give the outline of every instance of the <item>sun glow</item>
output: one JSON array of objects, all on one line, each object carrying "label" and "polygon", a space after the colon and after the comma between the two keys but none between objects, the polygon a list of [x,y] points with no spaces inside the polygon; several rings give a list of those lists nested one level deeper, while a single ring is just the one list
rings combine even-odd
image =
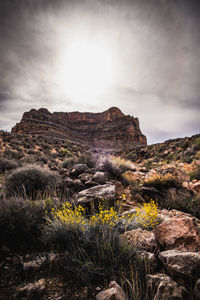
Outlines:
[{"label": "sun glow", "polygon": [[94,100],[98,96],[104,95],[111,87],[114,82],[114,61],[110,49],[106,47],[104,43],[100,44],[101,43],[94,42],[88,39],[79,39],[71,42],[69,46],[65,49],[61,56],[59,77],[58,79],[60,83],[66,90],[66,94],[72,99],[83,99]]}]

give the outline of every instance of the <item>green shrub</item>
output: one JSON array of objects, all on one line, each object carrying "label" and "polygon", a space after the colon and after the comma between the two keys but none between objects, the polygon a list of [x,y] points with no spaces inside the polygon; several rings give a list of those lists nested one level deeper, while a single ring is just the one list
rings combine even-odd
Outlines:
[{"label": "green shrub", "polygon": [[25,201],[21,199],[14,198],[3,202],[2,200],[0,203],[0,226],[1,230],[0,235],[0,244],[5,245],[14,250],[31,248],[39,246],[40,242],[40,226],[44,220],[45,210],[41,204],[35,202],[29,201]]},{"label": "green shrub", "polygon": [[7,171],[17,168],[18,164],[15,161],[6,159],[7,158],[0,158],[0,173],[5,173],[3,172]]},{"label": "green shrub", "polygon": [[79,156],[77,160],[77,164],[85,164],[90,168],[92,168],[96,166],[96,162],[94,158],[91,153],[92,152],[87,152]]},{"label": "green shrub", "polygon": [[64,160],[62,164],[62,167],[68,169],[69,169],[75,165],[76,163],[76,159],[74,158],[68,158]]},{"label": "green shrub", "polygon": [[74,156],[72,152],[70,150],[63,148],[59,151],[59,156],[63,157],[67,156],[68,157],[73,157]]},{"label": "green shrub", "polygon": [[200,137],[198,138],[194,141],[193,148],[194,151],[200,151]]},{"label": "green shrub", "polygon": [[195,179],[200,180],[200,166],[196,166],[198,167],[193,171],[189,173],[190,179],[190,180],[194,180]]},{"label": "green shrub", "polygon": [[161,201],[160,200],[160,204],[162,208],[173,209],[179,210],[183,212],[188,213],[200,219],[200,197],[198,196],[188,196],[178,195],[174,197],[170,196],[169,196]]},{"label": "green shrub", "polygon": [[42,168],[36,165],[28,165],[28,166],[20,168],[12,172],[12,174],[6,178],[6,192],[8,196],[11,195],[20,195],[24,197],[28,196],[32,199],[36,199],[38,194],[42,195],[44,193],[48,191],[49,192],[55,188],[57,177],[58,176],[47,169],[43,168]]}]

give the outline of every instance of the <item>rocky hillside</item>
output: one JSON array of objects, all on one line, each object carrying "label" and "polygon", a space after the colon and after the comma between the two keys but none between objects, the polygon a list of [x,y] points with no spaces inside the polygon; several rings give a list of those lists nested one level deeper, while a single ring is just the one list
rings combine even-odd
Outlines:
[{"label": "rocky hillside", "polygon": [[167,141],[159,144],[137,147],[115,151],[105,151],[101,149],[95,149],[67,138],[63,139],[53,135],[10,133],[0,131],[0,295],[0,299],[100,300],[116,299],[125,300],[199,300],[200,290],[200,135]]},{"label": "rocky hillside", "polygon": [[128,115],[129,116],[124,115],[118,108],[113,107],[101,113],[60,112],[51,113],[46,109],[42,108],[38,110],[34,109],[24,113],[21,121],[12,128],[12,133],[27,134],[38,134],[48,136],[52,136],[61,138],[65,138],[91,146],[101,148],[108,148],[117,149],[134,146],[145,145],[147,144],[146,138],[142,133],[139,127],[139,123],[138,119]]}]

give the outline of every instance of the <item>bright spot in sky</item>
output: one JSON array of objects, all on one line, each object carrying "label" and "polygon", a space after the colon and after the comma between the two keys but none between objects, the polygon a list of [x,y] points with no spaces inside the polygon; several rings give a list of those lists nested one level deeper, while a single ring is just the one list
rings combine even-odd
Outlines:
[{"label": "bright spot in sky", "polygon": [[102,45],[96,41],[91,40],[87,39],[77,39],[71,41],[69,45],[64,49],[60,56],[60,64],[58,78],[59,82],[66,90],[66,95],[72,99],[80,100],[86,99],[89,101],[95,101],[97,97],[105,94],[111,88],[114,83],[115,72],[114,67],[114,61],[111,50],[102,41]]}]

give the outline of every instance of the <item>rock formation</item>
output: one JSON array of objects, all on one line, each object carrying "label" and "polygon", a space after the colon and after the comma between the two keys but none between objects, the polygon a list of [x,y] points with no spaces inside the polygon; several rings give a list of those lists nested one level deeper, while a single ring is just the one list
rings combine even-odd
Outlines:
[{"label": "rock formation", "polygon": [[50,113],[47,109],[43,108],[37,110],[32,108],[29,112],[24,113],[21,121],[12,128],[12,133],[48,135],[63,138],[65,138],[95,147],[118,149],[129,146],[138,146],[147,144],[146,138],[142,133],[139,127],[139,120],[129,115],[127,116],[122,113],[118,108],[113,107],[101,113],[63,112],[58,112]]}]

